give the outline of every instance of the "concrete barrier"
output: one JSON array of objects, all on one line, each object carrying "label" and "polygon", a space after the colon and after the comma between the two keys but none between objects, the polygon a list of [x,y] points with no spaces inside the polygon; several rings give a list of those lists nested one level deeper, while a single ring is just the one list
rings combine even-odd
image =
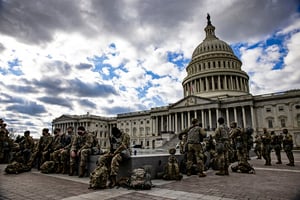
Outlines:
[{"label": "concrete barrier", "polygon": [[[157,174],[162,173],[165,165],[167,164],[169,156],[171,156],[168,154],[147,154],[143,155],[133,155],[130,159],[123,161],[120,165],[120,170],[118,176],[118,177],[129,176],[130,176],[132,170],[137,168],[140,167],[146,166],[150,166],[151,172],[151,176],[153,179],[157,178]],[[88,172],[92,172],[96,167],[96,163],[100,155],[91,155],[89,159],[88,170]],[[183,159],[183,155],[179,154],[174,155],[176,156],[179,162]]]}]

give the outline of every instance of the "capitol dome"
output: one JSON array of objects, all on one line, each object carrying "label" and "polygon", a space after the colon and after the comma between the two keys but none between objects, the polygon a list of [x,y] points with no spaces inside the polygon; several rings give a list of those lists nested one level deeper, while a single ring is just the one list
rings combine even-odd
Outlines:
[{"label": "capitol dome", "polygon": [[202,43],[199,44],[194,51],[190,62],[186,68],[187,74],[183,81],[184,97],[192,95],[209,98],[215,98],[223,96],[239,96],[249,94],[249,88],[248,84],[249,78],[245,71],[241,71],[242,62],[235,55],[230,45],[216,37],[215,32],[215,27],[211,23],[209,14],[206,20],[208,20],[206,28],[205,27],[206,36]]}]

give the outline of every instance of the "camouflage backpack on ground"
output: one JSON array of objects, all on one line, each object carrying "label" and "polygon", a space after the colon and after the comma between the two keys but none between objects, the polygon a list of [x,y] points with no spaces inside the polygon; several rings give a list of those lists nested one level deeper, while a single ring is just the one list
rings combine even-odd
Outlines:
[{"label": "camouflage backpack on ground", "polygon": [[15,161],[11,163],[6,166],[5,171],[8,174],[18,174],[24,172],[30,171],[31,169],[30,167],[22,163]]},{"label": "camouflage backpack on ground", "polygon": [[101,166],[97,166],[90,175],[90,179],[89,186],[90,189],[102,189],[106,188],[107,180],[108,182],[109,172],[106,166],[104,165],[99,165]]},{"label": "camouflage backpack on ground", "polygon": [[54,173],[55,169],[55,162],[53,161],[45,161],[40,167],[41,172],[44,173],[48,174],[50,173]]},{"label": "camouflage backpack on ground", "polygon": [[240,164],[233,166],[235,165],[231,166],[231,168],[232,172],[245,173],[251,174],[255,174],[255,169],[247,162],[245,163],[238,163]]},{"label": "camouflage backpack on ground", "polygon": [[151,169],[149,168],[137,168],[133,170],[129,180],[129,187],[133,189],[138,189],[147,190],[151,189],[152,185],[151,178]]}]

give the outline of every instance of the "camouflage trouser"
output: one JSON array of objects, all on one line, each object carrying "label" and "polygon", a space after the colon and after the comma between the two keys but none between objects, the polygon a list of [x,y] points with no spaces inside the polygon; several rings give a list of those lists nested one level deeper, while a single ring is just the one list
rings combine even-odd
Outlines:
[{"label": "camouflage trouser", "polygon": [[201,144],[188,144],[187,161],[186,166],[188,171],[190,171],[192,168],[194,157],[196,158],[197,167],[198,167],[200,173],[202,173],[204,171],[204,167],[203,160],[204,158],[202,146]]},{"label": "camouflage trouser", "polygon": [[[85,167],[87,163],[88,158],[91,152],[91,150],[89,149],[84,149],[80,151],[79,160],[80,158],[79,165],[81,167]],[[76,158],[74,158],[70,157],[70,165],[73,166],[76,164]]]},{"label": "camouflage trouser", "polygon": [[[101,155],[98,160],[98,166],[101,162],[102,164],[104,163],[108,163],[109,168],[110,172],[110,176],[111,175],[113,176],[118,174],[119,170],[120,163],[121,163],[123,159],[122,158],[121,154],[119,153],[112,157],[113,156],[109,153],[108,153],[104,155]],[[110,166],[109,164],[110,162]]]},{"label": "camouflage trouser", "polygon": [[247,161],[247,149],[245,148],[241,148],[243,149],[238,149],[237,152],[238,162],[241,163],[246,163]]},{"label": "camouflage trouser", "polygon": [[57,164],[60,163],[61,152],[60,148],[59,150],[56,150],[50,154],[50,160],[54,161],[56,165]]},{"label": "camouflage trouser", "polygon": [[269,144],[264,144],[262,150],[262,155],[266,162],[266,164],[271,164],[271,145]]},{"label": "camouflage trouser", "polygon": [[225,143],[224,142],[224,147],[223,151],[219,151],[217,155],[217,158],[220,170],[222,170],[226,169],[229,165],[229,144]]},{"label": "camouflage trouser", "polygon": [[262,150],[261,145],[256,145],[254,149],[254,151],[258,158],[261,158],[262,154]]},{"label": "camouflage trouser", "polygon": [[281,163],[281,148],[275,147],[274,148],[277,159],[278,162]]},{"label": "camouflage trouser", "polygon": [[287,156],[289,161],[289,163],[294,164],[294,158],[292,150],[285,150]]},{"label": "camouflage trouser", "polygon": [[60,158],[60,162],[62,163],[66,163],[70,160],[68,160],[70,156],[70,149],[64,149],[61,151]]}]

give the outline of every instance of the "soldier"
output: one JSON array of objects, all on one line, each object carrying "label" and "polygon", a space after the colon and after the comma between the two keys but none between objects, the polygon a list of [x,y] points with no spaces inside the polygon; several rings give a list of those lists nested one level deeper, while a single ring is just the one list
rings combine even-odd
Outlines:
[{"label": "soldier", "polygon": [[55,173],[61,173],[63,169],[63,166],[61,160],[61,152],[63,151],[64,147],[70,144],[71,140],[70,136],[68,136],[62,133],[60,128],[56,128],[54,131],[55,134],[57,134],[57,139],[54,139],[54,144],[53,142],[52,148],[53,152],[50,154],[51,160],[53,160],[55,163],[55,167],[54,165],[55,171]]},{"label": "soldier", "polygon": [[34,149],[34,150],[27,164],[28,166],[33,167],[34,162],[37,161],[37,167],[39,170],[40,165],[47,160],[49,159],[45,157],[50,155],[46,153],[49,152],[50,146],[53,140],[53,136],[52,138],[47,127],[42,130],[42,135],[40,138],[38,143]]},{"label": "soldier", "polygon": [[263,144],[262,151],[262,155],[266,162],[265,165],[267,166],[271,166],[271,137],[270,133],[268,132],[266,128],[263,128],[262,143]]},{"label": "soldier", "polygon": [[30,135],[30,131],[28,130],[24,132],[24,138],[20,143],[20,148],[22,151],[24,162],[25,165],[29,160],[31,155],[31,153],[34,147],[34,141],[32,137]]},{"label": "soldier", "polygon": [[283,139],[282,135],[276,135],[274,131],[272,131],[271,134],[271,144],[275,152],[277,159],[276,165],[277,164],[282,164],[281,157],[282,143],[282,139]]},{"label": "soldier", "polygon": [[165,166],[164,172],[163,179],[168,180],[180,180],[182,179],[182,175],[180,173],[178,160],[175,155],[176,153],[176,149],[174,148],[170,148],[169,151],[170,157],[169,155],[168,162]]},{"label": "soldier", "polygon": [[223,117],[220,117],[218,120],[219,126],[215,131],[216,149],[218,156],[219,168],[220,168],[219,172],[216,173],[216,175],[229,175],[228,169],[229,165],[229,161],[228,154],[230,148],[229,133],[229,128],[223,123],[225,122]]},{"label": "soldier", "polygon": [[71,140],[70,141],[70,143],[63,147],[63,149],[61,151],[60,162],[62,165],[62,174],[66,174],[70,171],[68,169],[70,168],[69,164],[70,156],[70,151],[72,144],[73,141],[75,137],[75,134],[73,132],[74,128],[70,126],[70,127],[67,128],[67,133],[65,135],[66,139],[66,143],[68,143],[67,141]]},{"label": "soldier", "polygon": [[287,129],[283,129],[284,138],[283,139],[283,147],[289,160],[288,166],[295,166],[294,163],[294,158],[292,150],[293,150],[293,140],[292,136],[288,131]]},{"label": "soldier", "polygon": [[85,173],[86,169],[86,165],[87,163],[88,157],[91,153],[93,143],[94,139],[92,134],[86,132],[85,128],[83,126],[79,126],[77,130],[78,135],[73,140],[70,152],[70,171],[69,176],[73,176],[75,170],[76,158],[79,158],[79,177],[83,177]]},{"label": "soldier", "polygon": [[187,171],[187,176],[190,176],[192,172],[192,167],[194,162],[194,158],[196,158],[196,163],[199,171],[198,176],[201,177],[205,177],[206,175],[204,172],[204,165],[203,160],[204,158],[202,145],[201,143],[206,136],[206,134],[203,128],[199,125],[199,121],[197,119],[193,119],[192,122],[192,126],[189,130],[187,134],[187,165],[186,163]]},{"label": "soldier", "polygon": [[255,141],[254,142],[255,144],[254,151],[257,156],[257,159],[261,159],[262,153],[262,140],[260,135],[258,133],[255,137]]},{"label": "soldier", "polygon": [[109,180],[110,178],[110,182],[109,187],[113,187],[115,186],[117,182],[116,178],[119,171],[119,166],[122,161],[127,159],[130,158],[131,154],[130,147],[130,136],[126,133],[121,132],[117,127],[113,127],[112,130],[112,134],[110,138],[110,152],[104,155],[102,159],[103,159],[107,160],[104,162],[110,163],[110,175]]},{"label": "soldier", "polygon": [[235,149],[237,153],[238,163],[246,163],[247,161],[247,154],[246,156],[247,148],[247,137],[246,133],[239,128],[237,127],[237,123],[235,122],[231,122],[230,126],[231,128],[229,135],[232,140]]}]

